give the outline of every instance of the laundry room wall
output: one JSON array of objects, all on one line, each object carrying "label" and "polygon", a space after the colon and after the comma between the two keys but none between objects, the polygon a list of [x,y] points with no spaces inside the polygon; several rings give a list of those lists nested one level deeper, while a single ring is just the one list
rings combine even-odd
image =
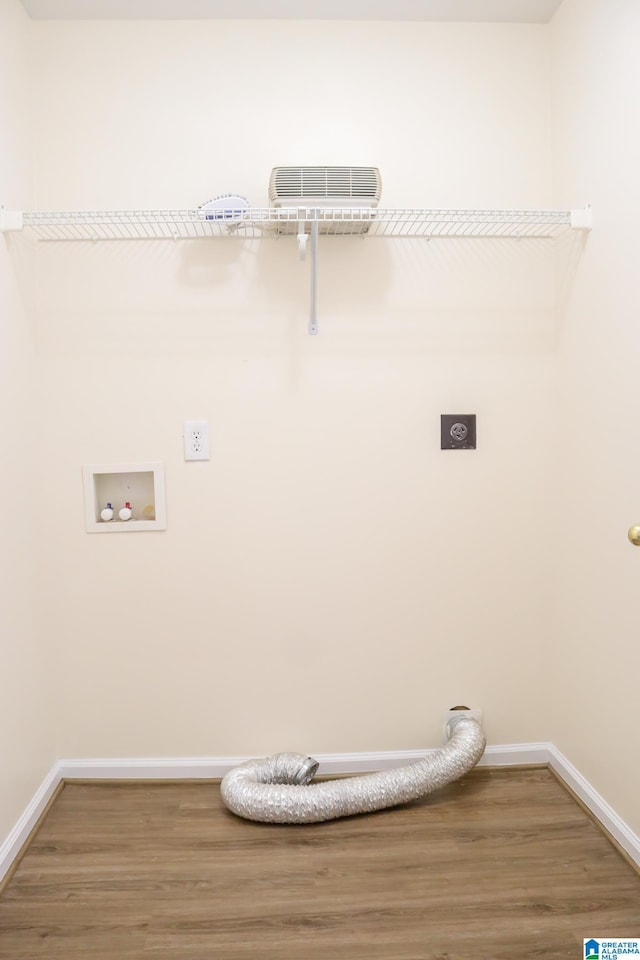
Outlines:
[{"label": "laundry room wall", "polygon": [[[40,498],[38,449],[41,434],[37,400],[39,387],[33,331],[33,263],[28,248],[11,240],[0,240],[0,433],[3,443],[3,467],[0,471],[0,502],[2,509],[0,544],[0,754],[3,766],[0,781],[0,844],[4,841],[47,773],[54,759],[48,693],[48,656],[39,621],[38,524]],[[0,203],[19,209],[33,205],[33,111],[30,24],[18,0],[8,0],[0,5],[0,35],[4,41],[0,67]]]},{"label": "laundry room wall", "polygon": [[559,489],[558,542],[558,641],[553,661],[554,742],[630,826],[640,834],[640,771],[634,750],[640,728],[637,713],[637,678],[640,674],[637,615],[640,551],[629,542],[626,531],[640,520],[640,453],[635,441],[637,413],[640,408],[640,384],[635,369],[640,351],[640,285],[636,263],[637,237],[636,212],[639,206],[640,108],[635,94],[640,78],[634,39],[640,33],[640,8],[627,0],[566,0],[553,22],[554,128],[554,175],[555,203],[570,204],[580,195],[594,205],[594,229],[575,264],[572,280],[563,297],[559,334],[559,385],[556,456],[562,485]]},{"label": "laundry room wall", "polygon": [[[43,489],[51,506],[42,519],[48,642],[55,651],[59,756],[240,755],[291,749],[322,752],[412,748],[439,743],[443,710],[460,701],[483,708],[491,742],[542,740],[551,735],[543,690],[550,647],[553,412],[556,334],[553,248],[545,240],[423,241],[321,237],[319,256],[319,337],[308,337],[309,263],[300,263],[293,239],[39,243],[36,341],[43,368]],[[271,167],[292,164],[365,164],[381,168],[384,207],[551,207],[549,31],[543,26],[405,23],[177,22],[35,22],[37,102],[37,209],[45,210],[192,208],[220,193],[236,192],[265,207]],[[157,461],[165,463],[168,525],[164,531],[100,536],[84,532],[81,465]],[[441,452],[439,433],[442,413],[476,413],[478,450]],[[185,464],[182,453],[183,420],[209,420],[212,460]]]}]

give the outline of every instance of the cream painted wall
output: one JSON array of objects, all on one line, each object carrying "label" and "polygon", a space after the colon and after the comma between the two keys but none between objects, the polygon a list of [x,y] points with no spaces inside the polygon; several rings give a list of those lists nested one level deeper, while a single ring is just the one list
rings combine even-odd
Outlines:
[{"label": "cream painted wall", "polygon": [[640,81],[637,42],[640,31],[640,7],[632,0],[566,0],[553,22],[554,68],[555,203],[563,205],[590,199],[595,210],[595,227],[577,267],[575,281],[564,306],[559,344],[560,390],[558,421],[563,432],[558,446],[559,474],[563,478],[558,547],[560,568],[558,637],[552,672],[554,691],[553,740],[636,832],[640,832],[640,768],[635,745],[640,731],[637,690],[640,662],[637,609],[640,572],[640,553],[627,540],[627,528],[640,520],[640,453],[636,441],[640,386],[636,371],[640,347],[640,284],[637,263],[637,211],[640,206],[640,106],[636,94]]},{"label": "cream painted wall", "polygon": [[[3,445],[3,466],[0,472],[0,502],[2,506],[2,533],[0,537],[0,759],[2,766],[0,781],[0,844],[18,819],[54,761],[53,744],[45,684],[45,656],[39,622],[36,519],[39,507],[38,463],[34,448],[38,440],[36,413],[37,375],[30,305],[22,296],[34,287],[28,252],[21,243],[9,243],[0,237],[0,433]],[[30,24],[17,0],[4,0],[0,6],[0,35],[3,39],[0,66],[0,201],[10,208],[30,207],[33,202],[33,112],[30,67]]]},{"label": "cream painted wall", "polygon": [[[555,338],[552,252],[544,243],[325,241],[320,250],[320,338],[307,338],[308,272],[290,242],[228,242],[39,245],[38,346],[44,366],[47,515],[42,538],[51,575],[46,588],[47,636],[57,652],[57,755],[229,755],[297,748],[317,752],[408,748],[439,743],[442,711],[461,700],[484,708],[491,742],[538,740],[551,736],[544,688],[549,650],[552,410]],[[548,33],[533,26],[317,23],[34,23],[37,46],[38,208],[193,206],[220,192],[238,191],[265,205],[270,169],[281,163],[369,163],[381,166],[384,206],[551,206],[551,172]],[[84,533],[80,472],[82,463],[154,460],[166,463],[168,528],[165,533],[93,537]],[[478,452],[441,453],[438,422],[442,412],[478,413]],[[181,425],[187,417],[210,420],[213,459],[208,463],[183,463]]]},{"label": "cream painted wall", "polygon": [[[438,743],[441,710],[462,699],[484,707],[491,742],[552,739],[637,832],[638,767],[627,758],[636,723],[633,695],[639,665],[634,620],[638,555],[626,540],[626,528],[638,518],[633,426],[639,388],[631,372],[639,346],[635,322],[639,298],[631,211],[638,207],[638,67],[633,44],[640,15],[633,0],[567,0],[549,28],[429,24],[28,23],[16,0],[3,0],[0,10],[4,54],[0,62],[0,201],[17,208],[192,206],[221,191],[243,191],[255,205],[265,203],[268,172],[278,162],[374,163],[382,167],[385,206],[579,206],[591,199],[597,226],[581,253],[574,243],[554,256],[543,243],[324,241],[320,249],[320,338],[305,336],[309,273],[287,241],[38,246],[38,285],[31,272],[36,251],[22,235],[0,242],[0,414],[8,467],[0,473],[0,502],[7,504],[0,541],[3,668],[0,674],[0,838],[12,827],[56,755],[237,754],[296,748],[313,752],[413,747]],[[164,534],[97,537],[83,530],[80,466],[87,462],[149,459],[166,462],[169,526]],[[479,416],[479,450],[447,455],[438,450],[439,413],[474,410]],[[210,419],[214,454],[209,464],[184,464],[180,430],[185,416]],[[31,78],[36,82],[37,196],[32,175]],[[25,435],[25,422],[42,438],[40,468]],[[553,269],[560,278],[556,319]]]}]

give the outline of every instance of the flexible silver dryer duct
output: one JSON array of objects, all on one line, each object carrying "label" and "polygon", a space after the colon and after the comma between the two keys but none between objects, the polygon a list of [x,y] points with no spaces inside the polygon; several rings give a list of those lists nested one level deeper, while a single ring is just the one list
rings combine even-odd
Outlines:
[{"label": "flexible silver dryer duct", "polygon": [[449,721],[449,739],[444,746],[428,754],[421,760],[402,767],[357,777],[310,783],[320,764],[312,758],[294,753],[280,753],[264,759],[251,760],[230,771],[221,781],[222,802],[235,814],[250,820],[272,823],[313,823],[387,808],[425,796],[459,778],[476,764],[484,752],[486,741],[482,728],[478,721],[467,715]]}]

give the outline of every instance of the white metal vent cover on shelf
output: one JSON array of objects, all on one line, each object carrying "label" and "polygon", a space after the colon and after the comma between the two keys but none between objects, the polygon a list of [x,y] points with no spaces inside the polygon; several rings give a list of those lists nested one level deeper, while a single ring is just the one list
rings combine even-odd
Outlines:
[{"label": "white metal vent cover on shelf", "polygon": [[375,207],[379,204],[381,196],[381,178],[379,169],[374,167],[330,166],[292,166],[288,167],[277,167],[272,170],[269,186],[269,198],[272,206],[306,206]]},{"label": "white metal vent cover on shelf", "polygon": [[[285,234],[309,232],[305,222],[310,215],[315,216],[321,210],[328,212],[335,208],[340,209],[341,225],[320,226],[320,233],[330,232],[334,234],[363,234],[369,231],[368,217],[374,218],[381,195],[381,178],[379,169],[375,167],[351,166],[289,166],[273,168],[269,184],[269,201],[272,208],[295,208],[301,210],[300,224],[286,223],[278,226],[277,233]],[[356,220],[350,220],[349,213],[352,209]]]}]

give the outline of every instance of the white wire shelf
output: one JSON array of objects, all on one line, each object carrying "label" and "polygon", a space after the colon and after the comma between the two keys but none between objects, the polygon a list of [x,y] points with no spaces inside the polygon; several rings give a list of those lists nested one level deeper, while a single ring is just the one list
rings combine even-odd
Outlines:
[{"label": "white wire shelf", "polygon": [[245,210],[215,210],[207,214],[199,209],[169,210],[88,211],[23,213],[0,210],[0,232],[25,229],[43,241],[73,241],[179,239],[222,237],[260,238],[310,234],[315,223],[320,235],[402,238],[550,238],[570,228],[587,230],[591,227],[590,208],[579,210],[510,210],[331,208],[305,208],[252,208]]}]

